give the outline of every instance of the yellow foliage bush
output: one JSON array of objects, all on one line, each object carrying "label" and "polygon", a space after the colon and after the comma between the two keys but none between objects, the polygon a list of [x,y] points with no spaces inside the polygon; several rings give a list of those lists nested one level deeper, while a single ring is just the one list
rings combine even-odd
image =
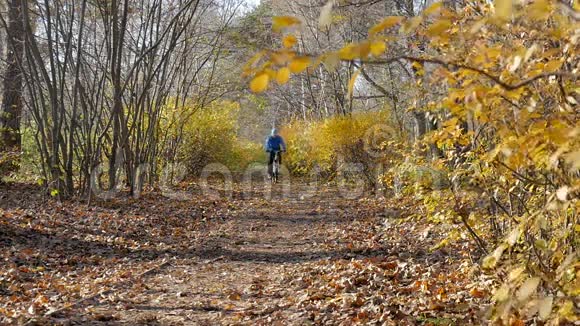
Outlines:
[{"label": "yellow foliage bush", "polygon": [[[285,159],[285,163],[294,174],[305,175],[316,169],[324,176],[333,178],[344,163],[363,163],[366,173],[372,174],[373,164],[380,161],[371,154],[374,144],[378,143],[374,130],[381,126],[387,126],[391,123],[387,111],[374,111],[372,112],[358,112],[348,116],[337,116],[314,122],[294,121],[283,128],[281,134],[286,140],[288,147],[288,152]],[[381,134],[385,141],[394,136],[394,133],[386,136]]]},{"label": "yellow foliage bush", "polygon": [[261,145],[238,137],[239,104],[231,101],[219,101],[199,109],[189,106],[174,114],[167,122],[174,121],[167,124],[174,129],[167,132],[179,141],[176,152],[176,160],[185,165],[190,174],[197,174],[207,165],[213,163],[223,164],[234,172],[241,171],[250,163],[264,160]]}]

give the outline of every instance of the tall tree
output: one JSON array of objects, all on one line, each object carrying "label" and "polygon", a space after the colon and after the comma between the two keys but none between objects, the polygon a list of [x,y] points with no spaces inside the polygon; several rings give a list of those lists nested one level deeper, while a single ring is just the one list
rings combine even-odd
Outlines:
[{"label": "tall tree", "polygon": [[23,89],[22,62],[24,51],[24,31],[23,8],[25,8],[25,2],[18,0],[7,0],[8,16],[8,22],[2,21],[6,28],[6,42],[8,49],[6,60],[6,70],[4,74],[3,87],[3,99],[2,111],[0,115],[0,143],[7,148],[12,148],[21,149],[21,144],[20,125],[23,106]]}]

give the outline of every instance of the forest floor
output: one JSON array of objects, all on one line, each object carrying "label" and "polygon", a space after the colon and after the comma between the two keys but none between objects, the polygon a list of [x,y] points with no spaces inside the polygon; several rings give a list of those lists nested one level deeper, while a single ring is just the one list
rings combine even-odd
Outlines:
[{"label": "forest floor", "polygon": [[0,324],[129,325],[288,325],[350,325],[354,323],[405,325],[452,325],[481,324],[489,301],[492,277],[481,272],[474,263],[476,251],[469,241],[458,242],[437,250],[431,249],[443,239],[441,230],[446,227],[406,218],[412,208],[399,199],[370,198],[345,199],[334,186],[324,186],[314,191],[307,184],[276,185],[271,199],[265,199],[265,185],[246,192],[238,183],[231,198],[214,199],[197,191],[194,184],[185,190],[192,196],[180,200],[168,198],[153,190],[137,199],[126,196],[89,206],[83,201],[58,202],[44,197],[36,187],[22,183],[0,187]]}]

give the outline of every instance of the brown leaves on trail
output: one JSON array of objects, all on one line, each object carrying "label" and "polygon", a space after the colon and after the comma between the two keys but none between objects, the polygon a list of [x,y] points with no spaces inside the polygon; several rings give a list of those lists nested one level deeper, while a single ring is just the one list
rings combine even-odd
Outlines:
[{"label": "brown leaves on trail", "polygon": [[158,265],[163,258],[190,254],[202,237],[203,229],[217,219],[226,218],[230,215],[227,203],[210,202],[199,198],[194,201],[172,201],[158,194],[151,194],[137,200],[124,198],[104,203],[97,207],[88,207],[82,202],[66,202],[61,204],[54,201],[35,198],[38,192],[34,189],[0,189],[3,199],[0,207],[0,324],[15,322],[22,323],[29,319],[63,307],[71,303],[133,280],[140,273]]},{"label": "brown leaves on trail", "polygon": [[[346,200],[324,190],[319,198],[266,200],[258,193],[245,200],[208,200],[196,195],[195,200],[179,202],[167,199],[157,194],[148,194],[138,200],[123,198],[90,208],[79,202],[56,203],[38,200],[22,201],[10,194],[11,205],[0,205],[0,314],[0,323],[22,323],[33,318],[42,323],[71,318],[79,322],[121,322],[129,320],[145,324],[184,323],[203,321],[209,324],[267,324],[297,322],[304,324],[357,324],[380,323],[396,325],[434,324],[442,325],[478,323],[483,315],[481,311],[489,301],[491,281],[470,263],[472,248],[467,242],[453,243],[432,252],[428,250],[443,239],[441,226],[428,226],[421,221],[405,219],[407,208],[400,202],[375,199]],[[50,319],[42,316],[54,312]]]},{"label": "brown leaves on trail", "polygon": [[[412,325],[420,323],[457,324],[471,324],[481,319],[482,300],[490,296],[487,290],[482,290],[483,286],[470,280],[471,265],[467,263],[466,248],[457,245],[457,254],[444,256],[437,252],[430,254],[426,251],[437,239],[432,239],[420,241],[422,231],[415,223],[403,222],[395,226],[376,228],[377,221],[373,218],[363,221],[356,221],[345,237],[353,240],[346,245],[358,254],[350,260],[322,261],[310,265],[302,271],[307,275],[295,282],[301,287],[298,302],[299,307],[310,312],[310,318],[316,324],[323,324],[329,321],[339,321],[345,324],[364,324],[378,321],[382,323]],[[383,255],[364,255],[364,252],[372,252],[377,250],[387,252]]]},{"label": "brown leaves on trail", "polygon": [[[440,249],[431,253],[427,250],[442,240],[443,228],[431,225],[426,233],[427,224],[420,221],[399,219],[404,214],[386,214],[384,208],[398,203],[371,199],[354,202],[346,202],[337,215],[346,222],[329,227],[330,215],[319,224],[314,223],[303,231],[311,239],[322,237],[327,240],[317,245],[331,252],[341,252],[338,256],[304,262],[287,267],[281,275],[282,279],[278,285],[285,295],[276,305],[288,308],[263,316],[253,308],[237,315],[234,321],[251,324],[297,321],[302,324],[338,324],[342,325],[380,323],[391,325],[426,325],[479,324],[484,317],[483,311],[489,299],[491,281],[470,263],[470,253],[474,249],[467,243],[450,244],[444,249]],[[313,218],[330,210],[326,206],[319,210],[306,211]],[[406,211],[403,206],[396,211]]]}]

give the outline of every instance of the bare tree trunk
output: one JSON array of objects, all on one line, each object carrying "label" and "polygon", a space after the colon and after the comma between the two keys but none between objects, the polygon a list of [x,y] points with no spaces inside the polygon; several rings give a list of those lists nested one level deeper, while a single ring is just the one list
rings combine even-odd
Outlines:
[{"label": "bare tree trunk", "polygon": [[[301,107],[302,111],[303,119],[306,120],[306,114],[305,91],[304,78],[300,78],[301,96]],[[302,41],[299,45],[299,51],[303,51]]]},{"label": "bare tree trunk", "polygon": [[9,20],[6,32],[6,43],[8,47],[6,71],[4,75],[3,109],[0,115],[0,141],[5,147],[19,149],[21,148],[21,142],[20,127],[23,104],[23,100],[22,96],[23,92],[22,65],[24,50],[24,28],[22,10],[20,0],[11,0],[8,2],[9,16]]},{"label": "bare tree trunk", "polygon": [[[5,20],[3,16],[6,11],[6,5],[5,1],[0,1],[0,58],[0,72],[4,72],[5,67],[4,66],[6,55],[6,50],[7,48],[5,40],[6,40],[6,29],[4,24]],[[0,82],[0,94],[3,94],[3,84],[4,83]],[[2,99],[0,96],[0,110],[1,112]]]},{"label": "bare tree trunk", "polygon": [[425,134],[427,130],[426,125],[426,120],[425,113],[423,112],[413,111],[413,116],[415,124],[414,137],[417,141]]},{"label": "bare tree trunk", "polygon": [[[431,154],[431,158],[434,160],[444,157],[444,154],[442,150],[438,147],[436,143],[430,142],[429,145]],[[429,132],[437,130],[438,128],[437,124],[433,117],[428,117],[427,115],[426,119],[427,127],[427,131]]]},{"label": "bare tree trunk", "polygon": [[113,141],[111,149],[111,156],[109,168],[109,182],[111,187],[114,187],[117,182],[116,178],[117,168],[119,163],[117,160],[117,153],[125,145],[128,140],[124,137],[125,133],[122,129],[125,125],[122,99],[123,93],[121,75],[122,59],[126,22],[128,11],[128,0],[125,0],[123,4],[122,16],[119,18],[119,3],[115,0],[111,2],[112,18],[112,39],[111,76],[113,87],[113,105],[112,109],[113,129]]},{"label": "bare tree trunk", "polygon": [[[80,74],[81,61],[83,57],[81,51],[83,44],[83,37],[86,6],[87,0],[83,0],[81,7],[81,13],[79,29],[79,36],[77,42],[77,56],[75,66],[75,73],[73,91],[73,98],[71,122],[68,143],[68,150],[67,159],[65,167],[66,183],[67,192],[73,194],[74,188],[73,173],[74,175],[73,167],[74,155],[75,141],[74,137],[77,126],[77,108],[79,100]],[[71,29],[73,25],[71,24]]]}]

